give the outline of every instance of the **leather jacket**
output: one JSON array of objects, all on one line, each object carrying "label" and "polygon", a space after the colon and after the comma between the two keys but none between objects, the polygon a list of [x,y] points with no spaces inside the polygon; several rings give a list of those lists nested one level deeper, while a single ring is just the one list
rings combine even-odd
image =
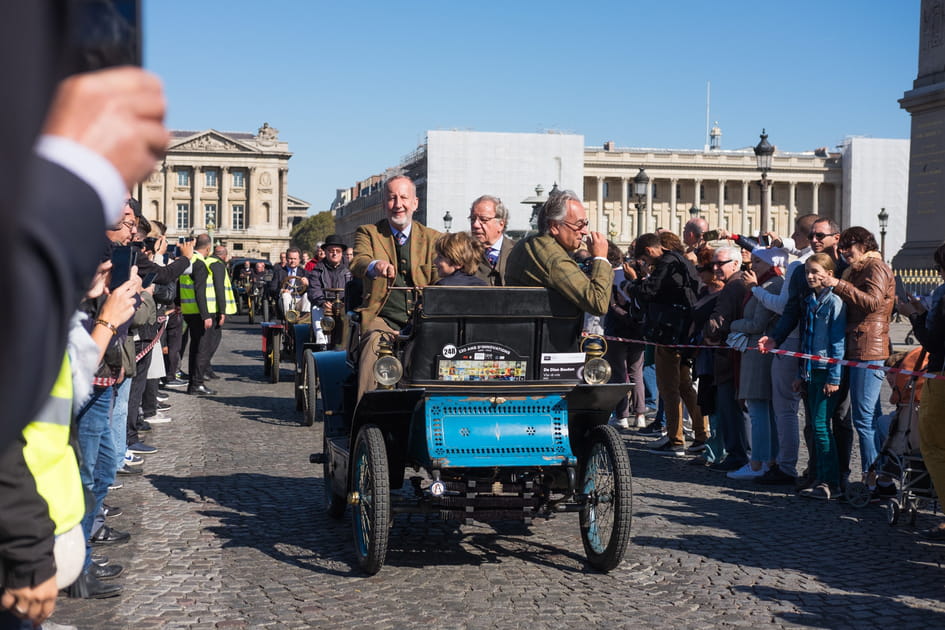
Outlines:
[{"label": "leather jacket", "polygon": [[878,252],[868,252],[864,258],[850,265],[833,291],[848,305],[847,320],[847,342],[846,355],[847,359],[866,360],[882,360],[888,358],[890,353],[889,325],[893,308],[895,304],[895,288],[894,275],[891,269],[881,258]]}]

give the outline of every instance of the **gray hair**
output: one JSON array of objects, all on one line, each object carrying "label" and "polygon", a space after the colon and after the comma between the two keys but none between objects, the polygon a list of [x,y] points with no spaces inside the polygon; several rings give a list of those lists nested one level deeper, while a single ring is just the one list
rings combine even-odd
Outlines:
[{"label": "gray hair", "polygon": [[386,195],[390,190],[390,185],[395,181],[401,179],[405,180],[409,183],[414,197],[416,197],[416,186],[412,179],[407,176],[402,174],[398,174],[391,177],[384,181],[382,189]]},{"label": "gray hair", "polygon": [[484,202],[492,202],[495,206],[495,217],[505,225],[508,223],[508,211],[506,207],[498,197],[490,195],[482,195],[473,201],[470,207],[470,211],[471,213],[478,204]]},{"label": "gray hair", "polygon": [[567,214],[568,204],[572,200],[581,203],[581,199],[574,191],[568,190],[561,190],[549,196],[548,200],[543,204],[538,214],[538,231],[542,234],[547,234],[549,229],[549,221],[562,222]]},{"label": "gray hair", "polygon": [[741,248],[736,246],[727,245],[715,248],[714,254],[723,259],[734,260],[741,262],[742,259]]}]

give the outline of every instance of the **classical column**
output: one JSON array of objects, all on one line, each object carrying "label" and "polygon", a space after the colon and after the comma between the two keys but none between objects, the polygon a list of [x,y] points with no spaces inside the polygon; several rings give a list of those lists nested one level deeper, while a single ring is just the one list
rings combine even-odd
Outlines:
[{"label": "classical column", "polygon": [[244,211],[244,228],[249,229],[251,225],[256,225],[253,221],[252,202],[254,199],[251,195],[253,189],[257,167],[252,166],[248,168],[247,176],[247,180],[245,183],[245,193],[246,199]]},{"label": "classical column", "polygon": [[287,181],[288,167],[280,167],[279,172],[278,213],[279,229],[283,229],[287,224]]},{"label": "classical column", "polygon": [[[701,209],[702,196],[701,195],[702,179],[693,179],[694,185],[693,205]],[[689,209],[686,207],[684,214],[687,214]]]},{"label": "classical column", "polygon": [[820,183],[816,182],[812,184],[812,214],[819,214],[819,191]]},{"label": "classical column", "polygon": [[842,205],[842,186],[839,184],[834,184],[834,211],[833,215],[836,221],[840,223],[844,215]]},{"label": "classical column", "polygon": [[749,187],[751,184],[751,180],[742,180],[742,198],[741,207],[742,211],[741,228],[740,232],[746,235],[750,232],[749,217]]},{"label": "classical column", "polygon": [[620,177],[621,193],[621,202],[619,215],[620,229],[619,228],[620,239],[623,243],[631,240],[630,235],[631,222],[628,201],[628,187],[629,177]]},{"label": "classical column", "polygon": [[201,172],[200,166],[194,165],[192,176],[192,208],[194,219],[194,228],[201,231],[205,230],[206,226],[205,214],[201,205],[200,194],[200,184],[199,179]]},{"label": "classical column", "polygon": [[718,179],[718,193],[717,220],[714,226],[710,223],[710,228],[719,228],[723,227],[723,218],[725,207],[725,192],[726,180],[722,179]]},{"label": "classical column", "polygon": [[788,224],[785,231],[792,230],[797,217],[796,196],[796,182],[791,181],[789,185],[789,194],[788,217]]},{"label": "classical column", "polygon": [[650,231],[648,223],[648,217],[652,215],[655,221],[656,214],[653,208],[653,188],[655,180],[651,180],[647,186],[646,195],[646,208],[644,213],[640,213],[639,222],[640,223],[637,227],[637,236]]},{"label": "classical column", "polygon": [[770,231],[772,229],[771,224],[771,219],[774,215],[772,207],[772,192],[774,185],[773,181],[764,187],[764,191],[766,207],[769,209],[768,214],[768,225],[760,226],[759,230],[762,232]]},{"label": "classical column", "polygon": [[669,225],[664,226],[672,229],[672,224],[676,221],[677,211],[677,186],[678,178],[670,178],[670,208]]},{"label": "classical column", "polygon": [[171,230],[177,230],[176,207],[171,208],[172,201],[173,171],[171,164],[165,163],[163,168],[164,182],[164,199],[163,203],[164,211],[164,223]]},{"label": "classical column", "polygon": [[220,166],[220,179],[219,183],[220,189],[220,201],[219,218],[220,228],[228,230],[232,228],[232,214],[229,207],[229,167],[225,166]]},{"label": "classical column", "polygon": [[607,232],[607,226],[601,227],[601,222],[606,220],[604,214],[604,194],[603,192],[604,176],[597,176],[596,199],[597,206],[595,215],[591,224],[591,229],[597,231]]}]

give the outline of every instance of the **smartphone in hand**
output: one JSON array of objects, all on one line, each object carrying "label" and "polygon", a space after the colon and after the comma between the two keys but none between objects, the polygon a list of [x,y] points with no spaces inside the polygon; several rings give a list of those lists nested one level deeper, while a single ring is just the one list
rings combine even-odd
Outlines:
[{"label": "smartphone in hand", "polygon": [[115,289],[129,280],[131,276],[131,267],[135,265],[138,249],[130,246],[119,246],[112,249],[111,260],[112,264],[111,275],[111,279],[109,285],[109,290]]}]

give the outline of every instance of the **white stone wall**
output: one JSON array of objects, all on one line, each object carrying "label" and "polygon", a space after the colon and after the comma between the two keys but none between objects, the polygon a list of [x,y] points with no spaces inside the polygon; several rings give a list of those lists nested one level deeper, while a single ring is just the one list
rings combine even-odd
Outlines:
[{"label": "white stone wall", "polygon": [[583,189],[583,169],[584,139],[582,135],[559,134],[499,133],[460,131],[427,131],[427,224],[443,231],[443,215],[448,209],[453,218],[452,231],[468,230],[468,212],[471,202],[484,193],[500,197],[510,212],[509,230],[527,230],[533,207],[520,203],[524,199],[534,196],[536,185],[542,184],[545,197],[557,181],[559,188],[575,190],[581,196]]}]

